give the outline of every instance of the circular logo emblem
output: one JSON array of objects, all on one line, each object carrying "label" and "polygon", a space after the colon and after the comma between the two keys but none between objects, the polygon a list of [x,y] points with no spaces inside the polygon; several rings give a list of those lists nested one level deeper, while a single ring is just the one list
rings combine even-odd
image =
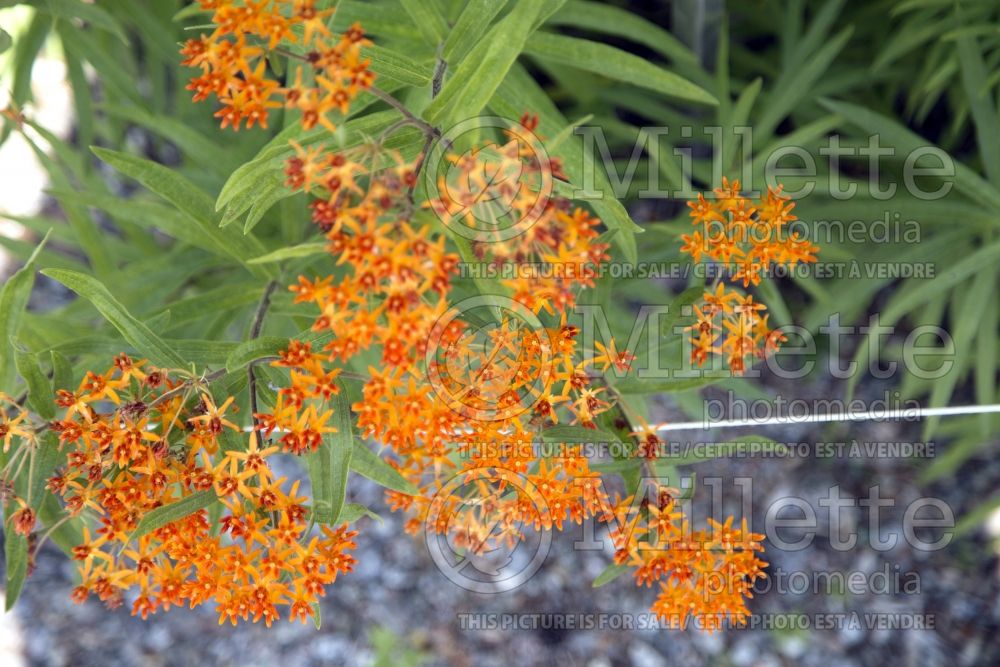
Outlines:
[{"label": "circular logo emblem", "polygon": [[433,498],[424,524],[426,545],[436,566],[451,581],[466,590],[478,593],[500,593],[512,590],[526,582],[539,570],[551,547],[552,531],[537,531],[533,529],[534,517],[548,513],[548,505],[538,489],[525,476],[513,471],[496,468],[480,468],[463,472],[451,479]]},{"label": "circular logo emblem", "polygon": [[450,128],[431,146],[423,169],[426,191],[436,213],[449,229],[472,241],[488,243],[503,242],[524,232],[536,222],[549,204],[553,189],[552,165],[541,141],[533,132],[516,121],[493,116],[484,116],[463,121]]},{"label": "circular logo emblem", "polygon": [[553,352],[548,333],[536,315],[523,304],[503,296],[482,295],[459,301],[434,324],[427,347],[426,362],[428,380],[437,398],[466,419],[480,421],[499,421],[512,418],[532,408],[553,379]]}]

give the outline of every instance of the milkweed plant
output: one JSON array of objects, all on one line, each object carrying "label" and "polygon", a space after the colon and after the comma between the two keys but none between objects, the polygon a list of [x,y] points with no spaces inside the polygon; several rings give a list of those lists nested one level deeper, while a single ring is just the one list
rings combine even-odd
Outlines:
[{"label": "milkweed plant", "polygon": [[[639,262],[645,237],[580,144],[577,128],[607,106],[576,104],[582,120],[569,122],[520,56],[526,55],[557,82],[567,66],[662,94],[685,113],[713,115],[720,101],[712,79],[670,34],[622,9],[586,2],[329,2],[322,0],[200,0],[127,18],[119,2],[41,4],[14,51],[29,62],[49,31],[62,41],[87,154],[46,131],[31,115],[21,73],[4,114],[5,134],[18,133],[35,146],[68,223],[31,246],[0,294],[0,436],[8,608],[28,584],[38,550],[51,540],[74,562],[79,580],[68,594],[78,603],[94,598],[145,619],[176,607],[210,606],[222,623],[318,622],[319,600],[355,567],[373,510],[347,500],[348,482],[358,474],[384,487],[385,503],[417,541],[441,538],[471,557],[590,521],[604,527],[610,555],[597,586],[626,573],[648,591],[649,608],[667,627],[715,629],[745,624],[753,583],[767,576],[764,537],[733,517],[694,520],[684,494],[666,481],[676,472],[648,400],[665,386],[642,378],[648,352],[633,341],[584,334],[579,308],[619,301],[610,266]],[[786,339],[767,306],[786,308],[773,269],[814,263],[821,249],[796,230],[795,203],[777,182],[758,193],[742,186],[731,158],[701,192],[692,189],[667,251],[675,266],[713,267],[668,305],[669,327],[648,345],[680,350],[672,362],[693,372],[677,386],[697,388],[719,377],[738,378],[780,350]],[[678,63],[674,72],[616,47],[558,32],[558,26],[596,30],[619,19],[634,38]],[[26,309],[38,271],[80,296],[55,318]],[[152,95],[132,88],[128,68],[113,56],[138,48],[150,64]],[[745,121],[756,94],[753,87],[723,107],[734,124]],[[84,62],[107,82],[102,100],[91,100]],[[618,443],[609,461],[593,455],[592,442]],[[141,157],[134,127],[149,136]],[[768,113],[773,130],[789,108]],[[44,232],[41,217],[23,223]]]}]

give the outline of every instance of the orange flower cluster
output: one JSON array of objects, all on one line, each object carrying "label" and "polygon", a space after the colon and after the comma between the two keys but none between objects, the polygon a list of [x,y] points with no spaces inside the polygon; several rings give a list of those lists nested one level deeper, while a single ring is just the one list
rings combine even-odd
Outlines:
[{"label": "orange flower cluster", "polygon": [[[11,397],[0,391],[0,440],[6,460],[3,469],[0,473],[0,503],[5,509],[12,501],[19,507],[10,514],[8,528],[12,528],[17,533],[29,538],[36,524],[36,513],[25,500],[17,495],[13,485],[8,480],[16,478],[26,465],[30,466],[30,458],[37,442],[34,428],[28,420],[29,413]],[[14,437],[23,443],[8,457]]]},{"label": "orange flower cluster", "polygon": [[573,208],[569,200],[553,194],[556,179],[565,179],[559,161],[548,156],[539,137],[534,132],[538,122],[537,116],[525,114],[518,125],[504,131],[507,141],[502,145],[488,144],[475,147],[463,155],[447,155],[436,175],[438,196],[425,204],[459,235],[470,238],[476,257],[500,275],[513,274],[500,280],[512,293],[512,298],[535,312],[564,313],[572,310],[578,290],[593,286],[597,267],[609,259],[607,243],[598,242],[600,221],[581,208]]},{"label": "orange flower cluster", "polygon": [[692,620],[705,630],[719,630],[728,620],[743,626],[748,615],[745,599],[752,596],[751,589],[757,579],[764,577],[763,569],[768,564],[758,559],[757,553],[762,551],[762,535],[748,532],[745,519],[740,528],[732,528],[732,516],[721,524],[709,518],[709,530],[693,531],[674,499],[675,490],[659,487],[654,500],[635,503],[633,496],[617,502],[604,519],[612,524],[612,538],[616,549],[615,563],[635,569],[633,575],[637,586],[660,584],[660,592],[651,609],[667,626],[683,628]]},{"label": "orange flower cluster", "polygon": [[[780,189],[769,188],[766,196],[757,202],[740,195],[740,181],[723,178],[722,187],[714,190],[714,199],[710,202],[700,193],[696,202],[690,202],[692,224],[702,229],[690,235],[683,235],[681,251],[690,254],[696,263],[706,258],[734,268],[731,279],[745,288],[758,285],[770,266],[815,262],[818,248],[787,228],[788,223],[797,219],[791,212],[794,207]],[[723,355],[734,374],[744,372],[748,358],[762,359],[776,351],[785,338],[779,331],[769,329],[765,306],[735,290],[727,290],[720,281],[714,291],[706,292],[702,303],[695,307],[696,323],[687,329],[692,332],[692,363],[703,364],[713,355]]]},{"label": "orange flower cluster", "polygon": [[561,529],[566,521],[577,523],[596,515],[608,498],[581,445],[559,442],[541,445],[543,431],[562,422],[595,429],[598,416],[612,408],[604,387],[594,386],[600,377],[589,372],[597,365],[631,363],[629,355],[583,357],[578,351],[576,326],[564,325],[552,328],[534,327],[532,322],[511,317],[477,330],[454,319],[447,326],[427,369],[439,405],[465,418],[445,430],[434,431],[400,458],[399,471],[423,492],[418,497],[389,492],[392,507],[408,510],[412,518],[406,527],[412,532],[424,529],[453,535],[456,545],[479,552],[505,541],[511,544],[524,538],[524,527],[540,530]]},{"label": "orange flower cluster", "polygon": [[[262,0],[255,2],[236,3],[229,0],[199,0],[203,9],[213,10],[214,32],[186,41],[181,53],[185,56],[182,64],[201,69],[201,75],[194,78],[187,87],[194,92],[194,101],[201,101],[215,94],[223,106],[216,114],[223,128],[229,126],[238,131],[244,121],[248,128],[257,123],[266,128],[270,111],[283,105],[301,112],[303,128],[308,129],[319,123],[333,132],[335,126],[330,117],[330,113],[346,114],[353,99],[372,84],[375,75],[368,69],[369,61],[361,56],[361,49],[369,43],[359,25],[354,25],[335,39],[327,25],[333,9],[317,10],[315,0]],[[268,76],[268,60],[282,42],[301,49],[301,56],[315,71],[316,86],[303,85],[301,67],[293,85],[283,87],[279,81]]]},{"label": "orange flower cluster", "polygon": [[[343,365],[365,356],[369,369],[360,400],[352,404],[360,434],[382,443],[391,452],[386,458],[419,493],[387,492],[392,508],[408,512],[407,530],[451,535],[456,545],[478,553],[497,543],[522,540],[526,527],[545,531],[588,518],[620,519],[581,446],[559,442],[539,448],[541,433],[559,423],[595,429],[600,416],[616,406],[601,375],[612,366],[627,371],[636,357],[611,343],[594,353],[578,349],[577,328],[566,323],[580,290],[592,286],[609,247],[599,234],[600,220],[553,193],[563,173],[557,161],[549,159],[534,132],[538,118],[527,115],[505,132],[505,143],[475,146],[465,155],[445,155],[431,177],[437,191],[425,202],[414,202],[418,170],[434,160],[427,150],[412,164],[382,147],[383,136],[357,150],[336,152],[304,140],[285,167],[286,185],[313,194],[312,216],[337,264],[334,275],[300,279],[291,289],[297,302],[315,307],[313,330],[322,335],[322,349],[294,340],[273,364],[290,370],[290,378],[272,411],[254,415],[266,436],[278,433],[284,451],[300,454],[315,449],[330,429],[328,402],[337,391]],[[305,130],[319,124],[332,131],[329,111],[347,112],[351,98],[373,82],[360,52],[364,37],[356,25],[332,47],[325,46],[330,35],[310,1],[264,0],[247,8],[230,2],[202,0],[203,6],[215,10],[216,33],[185,45],[186,62],[204,71],[192,84],[197,100],[214,93],[224,102],[223,125],[264,123],[272,96],[284,95],[286,104],[300,109]],[[500,282],[504,295],[457,300],[451,294],[459,257],[447,250],[445,233],[421,217],[420,208],[433,210],[452,234],[470,240],[473,257],[494,268],[517,268]],[[283,41],[296,43],[301,33],[306,61],[320,88],[303,88],[301,69],[289,89],[263,83],[266,53]],[[736,566],[737,558],[707,556],[730,538],[712,536],[713,543],[690,558],[671,547],[660,576],[683,577],[684,566],[708,573]],[[252,505],[257,483],[226,455],[217,465],[225,476],[219,488]],[[717,596],[696,611],[724,616],[742,608],[743,588],[734,596]],[[413,124],[431,140],[438,132],[403,110],[404,118],[391,129]],[[648,550],[626,540],[617,544],[630,563]],[[541,312],[560,317],[557,327],[541,324]],[[650,542],[654,529],[637,529],[635,539]],[[690,594],[677,586],[676,605],[687,604]]]},{"label": "orange flower cluster", "polygon": [[[333,335],[325,350],[328,362],[346,362],[372,347],[379,351],[380,367],[369,367],[362,400],[353,405],[361,435],[375,438],[393,451],[393,465],[421,491],[417,496],[388,491],[392,507],[409,511],[408,531],[420,531],[432,511],[448,518],[430,523],[478,549],[485,548],[485,537],[497,516],[509,529],[504,539],[512,539],[521,519],[542,530],[562,526],[567,517],[579,522],[600,508],[599,480],[578,448],[565,447],[561,455],[544,461],[531,445],[541,428],[563,421],[594,428],[596,417],[610,408],[602,387],[594,388],[587,367],[629,366],[634,356],[611,349],[596,357],[579,359],[575,326],[543,327],[534,313],[549,299],[563,312],[573,304],[573,283],[543,272],[521,285],[513,296],[451,302],[449,298],[458,257],[445,251],[445,237],[415,223],[410,198],[415,183],[414,170],[395,155],[381,171],[358,158],[372,151],[330,155],[322,148],[298,149],[286,170],[288,184],[317,194],[312,215],[329,240],[329,251],[349,272],[336,284],[330,276],[313,280],[302,277],[293,289],[297,301],[314,303],[320,313],[312,328]],[[524,262],[539,247],[562,253],[580,268],[578,282],[588,283],[606,245],[593,243],[599,221],[580,211],[568,213],[568,202],[545,198],[537,205],[543,216],[523,236],[495,246],[482,242],[476,248],[495,257]],[[296,390],[326,371],[323,359],[309,347],[295,342],[275,364],[293,367],[302,376],[282,396],[312,396],[309,389]],[[479,487],[477,506],[491,511],[458,512],[465,491],[446,496],[440,492],[463,470]],[[510,498],[508,480],[532,470],[527,483],[540,490],[541,506],[517,494]],[[500,308],[505,314],[492,326],[473,326],[476,308]],[[484,166],[474,158],[461,166],[460,175],[482,174]],[[266,424],[277,423],[275,416],[263,415]],[[456,469],[455,457],[463,459],[462,470]],[[528,185],[515,196],[527,198]],[[513,152],[509,159],[522,160],[521,153]],[[450,155],[451,165],[463,160]],[[538,171],[526,162],[526,171]]]},{"label": "orange flower cluster", "polygon": [[[285,478],[275,478],[267,460],[278,447],[259,448],[255,432],[244,449],[241,434],[226,442],[239,429],[227,416],[233,397],[217,405],[197,378],[178,379],[168,370],[151,368],[122,354],[105,374],[88,373],[76,392],[58,391],[57,401],[66,414],[49,426],[58,433],[61,445],[70,447],[66,468],[49,479],[48,488],[63,497],[71,516],[92,513],[100,524],[93,537],[85,528],[84,542],[73,549],[82,582],[72,595],[80,603],[93,593],[110,606],[122,605],[126,589],[138,590],[131,612],[144,618],[158,610],[187,604],[193,607],[214,600],[220,621],[262,620],[269,625],[280,616],[279,607],[287,607],[289,619],[308,620],[326,586],[353,567],[354,532],[321,524],[317,534],[309,529],[309,509],[297,492],[298,481],[286,489]],[[205,508],[218,499],[225,514],[214,521]]]},{"label": "orange flower cluster", "polygon": [[[484,234],[473,246],[483,261],[557,263],[577,267],[574,281],[547,269],[518,278],[512,297],[476,297],[452,302],[450,280],[457,258],[444,254],[444,240],[412,227],[412,209],[406,197],[413,177],[399,161],[380,175],[351,155],[327,157],[322,149],[298,150],[286,172],[289,184],[318,193],[313,216],[330,242],[328,249],[349,272],[336,285],[331,277],[298,280],[295,300],[312,302],[320,312],[313,329],[333,335],[323,357],[304,344],[293,343],[276,364],[302,370],[302,378],[317,378],[334,359],[345,362],[373,346],[381,354],[381,367],[369,367],[362,400],[353,405],[361,432],[390,448],[390,462],[420,493],[386,492],[392,509],[408,513],[407,531],[446,535],[451,546],[477,554],[525,540],[527,530],[552,530],[593,517],[607,522],[628,519],[630,531],[614,534],[620,563],[636,566],[640,584],[664,579],[663,590],[653,608],[660,616],[685,620],[690,614],[711,629],[729,618],[741,623],[747,613],[744,600],[764,564],[755,558],[759,536],[731,531],[729,523],[692,534],[672,505],[660,509],[675,521],[669,527],[638,526],[636,519],[611,506],[601,479],[581,445],[557,441],[540,445],[545,430],[562,423],[595,429],[598,417],[615,406],[600,378],[611,366],[627,371],[635,357],[610,343],[593,354],[578,350],[578,329],[566,323],[565,314],[604,258],[606,245],[594,242],[599,221],[580,211],[569,214],[567,203],[542,194],[539,219],[507,239],[496,227],[475,228],[491,204],[522,216],[533,195],[495,175],[509,172],[536,174],[538,170],[511,140],[498,166],[480,148],[463,157],[447,156],[456,169],[438,184],[442,196],[428,204],[449,224],[457,222]],[[536,316],[541,309],[563,313],[560,326],[545,327]],[[656,435],[641,430],[640,451]],[[718,591],[713,587],[720,576],[732,587]],[[527,190],[545,182],[529,178]],[[510,163],[516,159],[526,163],[520,171]],[[293,388],[315,380],[293,380]],[[337,188],[326,185],[335,172]]]}]

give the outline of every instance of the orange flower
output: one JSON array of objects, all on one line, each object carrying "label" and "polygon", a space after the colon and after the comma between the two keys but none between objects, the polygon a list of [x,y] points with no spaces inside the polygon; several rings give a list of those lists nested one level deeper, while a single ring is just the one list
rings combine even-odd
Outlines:
[{"label": "orange flower", "polygon": [[[681,251],[690,254],[695,262],[701,262],[704,255],[717,262],[733,265],[732,280],[745,288],[758,285],[772,264],[791,265],[816,261],[817,247],[786,230],[787,224],[795,219],[787,196],[781,194],[781,188],[769,188],[764,199],[754,202],[740,195],[740,183],[723,178],[722,187],[714,190],[715,198],[711,203],[700,193],[696,201],[688,203],[693,224],[703,229],[684,236]],[[694,307],[698,322],[686,329],[692,332],[691,362],[702,366],[713,355],[724,355],[731,371],[737,374],[744,372],[748,359],[759,358],[775,353],[784,337],[780,332],[767,330],[765,306],[717,282],[714,291],[705,293],[702,308]],[[725,332],[721,345],[716,345],[719,338],[716,332]]]},{"label": "orange flower", "polygon": [[27,412],[20,409],[15,417],[11,418],[4,412],[0,410],[0,438],[3,442],[3,452],[6,453],[10,448],[11,442],[14,437],[27,438],[32,437],[32,431],[21,425],[27,417]]},{"label": "orange flower", "polygon": [[[262,620],[267,624],[280,617],[279,607],[304,603],[310,608],[337,574],[351,570],[354,561],[343,552],[354,547],[353,533],[320,530],[311,545],[322,558],[316,562],[288,557],[287,549],[303,549],[297,540],[307,534],[308,512],[297,492],[298,482],[286,490],[282,479],[275,481],[266,460],[278,447],[260,448],[253,431],[245,448],[216,456],[224,428],[241,429],[225,415],[234,398],[228,397],[218,406],[206,392],[191,406],[179,390],[185,387],[165,370],[156,370],[155,386],[150,386],[151,374],[129,387],[127,379],[140,380],[136,367],[120,356],[105,375],[91,374],[85,384],[99,382],[122,393],[116,408],[109,413],[80,409],[75,400],[62,401],[67,412],[57,426],[61,437],[72,446],[65,469],[53,477],[48,486],[63,497],[72,516],[89,507],[100,517],[100,527],[95,538],[84,528],[83,542],[72,550],[79,565],[82,584],[73,591],[73,601],[81,602],[93,593],[111,607],[121,603],[123,590],[135,588],[139,592],[131,612],[142,617],[183,604],[198,605],[214,601],[223,620]],[[230,513],[219,520],[222,536],[214,530],[204,509],[162,526],[135,541],[132,537],[140,521],[151,511],[212,488]],[[13,515],[14,529],[27,535],[34,526],[34,512],[27,506]],[[311,585],[293,601],[288,581],[308,577]],[[100,387],[87,393],[88,399],[101,394]],[[164,425],[158,434],[150,429],[149,424]],[[311,420],[330,417],[309,412]],[[186,429],[173,425],[187,423],[194,428]]]},{"label": "orange flower", "polygon": [[[245,122],[247,129],[257,124],[267,128],[270,110],[285,105],[303,112],[303,125],[307,130],[318,122],[332,131],[336,128],[328,115],[334,111],[345,116],[351,102],[359,92],[371,86],[374,76],[368,69],[369,61],[361,57],[361,49],[369,44],[358,24],[353,25],[333,44],[326,43],[332,36],[326,25],[333,8],[317,10],[314,0],[295,0],[291,13],[285,11],[291,0],[264,0],[238,4],[230,0],[221,0],[201,5],[213,11],[212,21],[217,26],[212,33],[188,40],[181,50],[184,65],[199,68],[202,74],[193,78],[186,88],[194,92],[194,100],[199,101],[215,95],[223,105],[215,115],[221,119],[221,126],[239,130]],[[301,71],[297,74],[294,85],[286,88],[267,76],[267,57],[282,44],[299,43],[309,55],[302,59],[316,70],[319,87],[306,87],[301,84]],[[295,32],[302,29],[303,39],[300,43]]]}]

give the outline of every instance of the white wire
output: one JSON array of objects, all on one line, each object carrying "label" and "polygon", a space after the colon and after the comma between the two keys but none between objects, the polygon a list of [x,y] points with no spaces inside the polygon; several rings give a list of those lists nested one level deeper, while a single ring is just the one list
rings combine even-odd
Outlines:
[{"label": "white wire", "polygon": [[933,416],[947,416],[969,414],[1000,413],[1000,404],[955,406],[937,408],[910,408],[887,410],[854,411],[842,413],[803,415],[801,416],[789,415],[763,419],[739,419],[669,423],[657,425],[657,431],[707,430],[721,428],[727,428],[844,421],[870,421],[900,419],[920,419]]}]

